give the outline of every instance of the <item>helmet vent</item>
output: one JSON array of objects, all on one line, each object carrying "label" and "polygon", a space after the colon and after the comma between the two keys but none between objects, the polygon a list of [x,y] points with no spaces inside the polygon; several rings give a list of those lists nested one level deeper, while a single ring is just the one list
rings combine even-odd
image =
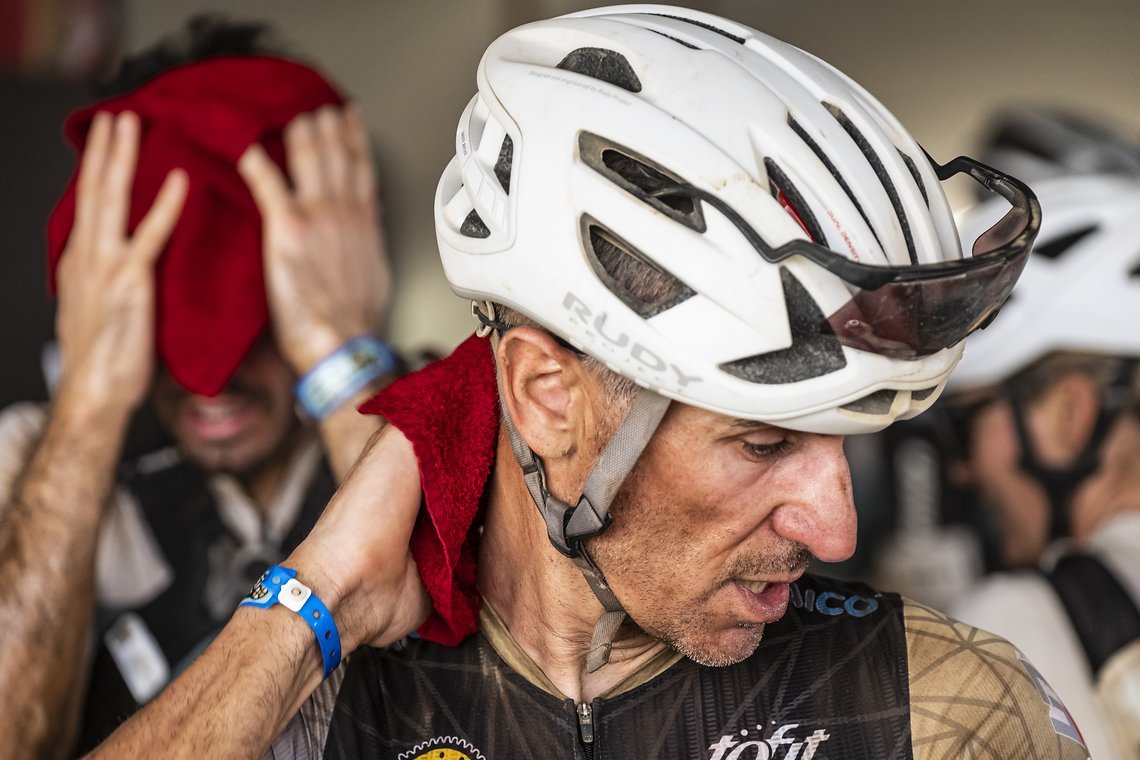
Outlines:
[{"label": "helmet vent", "polygon": [[862,206],[851,190],[845,179],[819,145],[789,113],[788,118],[788,124],[826,167],[854,205],[882,248],[882,245]]},{"label": "helmet vent", "polygon": [[465,218],[460,228],[460,232],[465,236],[473,238],[486,238],[490,236],[490,231],[476,211],[473,209]]},{"label": "helmet vent", "polygon": [[650,30],[679,44],[687,48],[696,50],[699,49],[697,46],[685,41],[656,30]]},{"label": "helmet vent", "polygon": [[583,132],[579,134],[579,150],[583,161],[592,168],[608,178],[620,187],[676,221],[697,232],[705,233],[706,227],[701,206],[697,199],[683,189],[686,183],[662,167],[652,165],[648,159],[591,133]]},{"label": "helmet vent", "polygon": [[936,385],[931,387],[912,391],[911,394],[911,398],[915,401],[923,401],[932,395],[940,387]]},{"label": "helmet vent", "polygon": [[506,135],[503,140],[496,163],[494,167],[494,172],[504,191],[509,194],[513,157],[513,142],[510,136]]},{"label": "helmet vent", "polygon": [[697,208],[697,201],[689,195],[679,192],[673,195],[667,192],[669,188],[678,186],[678,182],[670,178],[653,167],[614,150],[605,150],[602,154],[602,163],[647,196],[663,204],[683,216],[692,216]]},{"label": "helmet vent", "polygon": [[1136,265],[1129,272],[1129,278],[1140,278],[1140,261],[1138,261]]},{"label": "helmet vent", "polygon": [[1049,259],[1057,259],[1072,247],[1091,234],[1098,230],[1095,226],[1082,228],[1048,242],[1035,245],[1032,251],[1034,255],[1039,255]]},{"label": "helmet vent", "polygon": [[918,188],[928,208],[930,203],[926,188],[916,165],[912,158],[899,149],[899,154],[906,165]]},{"label": "helmet vent", "polygon": [[588,259],[596,274],[605,286],[641,317],[648,319],[673,307],[694,295],[694,291],[683,282],[661,268],[630,244],[587,215],[581,218],[582,236]]},{"label": "helmet vent", "polygon": [[878,177],[891,202],[899,222],[907,247],[911,264],[918,264],[917,254],[908,219],[897,190],[880,158],[866,138],[838,106],[824,102],[822,104],[836,119],[860,149]]},{"label": "helmet vent", "polygon": [[683,22],[697,26],[713,32],[740,44],[745,44],[745,38],[730,33],[713,25],[692,19],[668,14],[648,14]]},{"label": "helmet vent", "polygon": [[780,270],[792,339],[791,347],[721,364],[720,368],[729,374],[749,382],[774,385],[798,382],[825,375],[839,370],[846,366],[846,359],[837,338],[832,334],[824,332],[825,322],[824,316],[815,301],[795,276],[784,266]]},{"label": "helmet vent", "polygon": [[898,392],[894,390],[889,389],[876,391],[852,402],[842,405],[841,408],[849,411],[871,415],[881,415],[889,412]]},{"label": "helmet vent", "polygon": [[584,47],[571,51],[556,67],[606,82],[634,93],[641,92],[642,86],[636,74],[626,58],[616,51],[599,48]]},{"label": "helmet vent", "polygon": [[821,227],[797,189],[787,176],[772,159],[766,157],[764,161],[769,179],[770,190],[773,196],[797,222],[813,242],[822,243],[826,240]]}]

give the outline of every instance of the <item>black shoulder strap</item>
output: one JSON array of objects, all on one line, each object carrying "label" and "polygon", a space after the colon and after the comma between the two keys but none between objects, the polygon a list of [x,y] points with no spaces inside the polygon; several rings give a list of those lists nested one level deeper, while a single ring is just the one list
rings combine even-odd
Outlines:
[{"label": "black shoulder strap", "polygon": [[1051,572],[1046,574],[1061,600],[1085,651],[1095,676],[1113,654],[1128,644],[1140,638],[1140,612],[1128,593],[1102,561],[1090,554],[1077,553],[1063,556]]}]

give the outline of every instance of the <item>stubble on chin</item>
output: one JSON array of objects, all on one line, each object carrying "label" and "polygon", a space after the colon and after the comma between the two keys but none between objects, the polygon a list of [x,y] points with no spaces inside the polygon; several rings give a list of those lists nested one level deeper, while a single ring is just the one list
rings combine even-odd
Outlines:
[{"label": "stubble on chin", "polygon": [[718,631],[714,618],[707,612],[715,595],[740,578],[780,577],[802,571],[808,564],[812,555],[803,545],[790,541],[780,545],[775,551],[761,556],[743,557],[729,563],[718,581],[693,602],[673,606],[669,611],[658,607],[659,614],[638,623],[645,633],[663,642],[689,659],[707,667],[723,667],[737,663],[751,656],[761,644],[765,627],[765,623],[745,622],[729,623]]},{"label": "stubble on chin", "polygon": [[714,646],[700,643],[701,635],[697,632],[677,632],[662,638],[672,648],[694,662],[707,667],[726,667],[745,660],[757,650],[762,640],[765,627],[764,623],[741,623],[730,634],[735,638],[740,637],[741,641],[728,645]]}]

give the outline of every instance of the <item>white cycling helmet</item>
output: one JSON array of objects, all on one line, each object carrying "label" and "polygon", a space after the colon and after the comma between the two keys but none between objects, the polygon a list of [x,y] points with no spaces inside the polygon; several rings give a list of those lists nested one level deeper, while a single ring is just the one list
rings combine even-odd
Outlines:
[{"label": "white cycling helmet", "polygon": [[[670,398],[727,415],[825,434],[871,432],[932,405],[961,353],[961,341],[1003,303],[1025,260],[1039,221],[1037,202],[1024,185],[966,158],[939,167],[877,101],[847,77],[808,53],[723,18],[672,6],[636,5],[592,10],[517,27],[491,44],[478,67],[478,92],[460,118],[455,153],[438,184],[434,215],[445,274],[456,292],[483,304],[476,313],[497,330],[491,303],[511,307],[644,388],[590,472],[577,505],[563,503],[547,491],[541,462],[527,447],[504,408],[503,420],[528,489],[546,524],[551,544],[576,562],[603,607],[586,665],[591,672],[607,661],[610,643],[626,613],[583,544],[609,525],[609,504],[659,423]],[[965,172],[1011,202],[1008,214],[974,244],[972,258],[964,258],[940,180]],[[624,272],[639,267],[667,284],[649,298],[628,285]]]},{"label": "white cycling helmet", "polygon": [[[1000,307],[1019,270],[1036,222],[1031,192],[970,162],[937,167],[884,106],[842,73],[802,50],[730,21],[679,7],[638,5],[598,9],[525,25],[505,34],[488,47],[478,69],[478,93],[462,115],[456,138],[457,155],[444,172],[435,195],[437,236],[447,279],[459,295],[512,307],[628,378],[665,396],[720,413],[822,434],[870,432],[924,410],[935,400],[961,352],[960,340]],[[977,252],[1000,254],[963,260],[940,178],[964,171],[1019,203],[1005,223],[1005,239],[986,238]],[[602,239],[673,279],[672,293],[657,302],[641,302],[617,284],[594,250]]]},{"label": "white cycling helmet", "polygon": [[[1040,235],[1015,291],[991,326],[968,337],[964,356],[950,383],[954,391],[998,384],[1051,353],[1064,350],[1105,354],[1109,356],[1140,356],[1140,179],[1090,175],[1044,180],[1035,186],[1045,213]],[[962,221],[963,235],[984,228],[1001,211],[992,204],[983,204],[971,210]]]}]

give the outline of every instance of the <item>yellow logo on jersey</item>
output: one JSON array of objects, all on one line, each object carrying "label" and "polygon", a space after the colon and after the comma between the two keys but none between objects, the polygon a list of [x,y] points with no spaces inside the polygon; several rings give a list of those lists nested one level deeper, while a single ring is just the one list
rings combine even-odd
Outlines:
[{"label": "yellow logo on jersey", "polygon": [[471,760],[467,755],[457,750],[448,748],[439,750],[433,749],[428,751],[416,757],[415,760]]},{"label": "yellow logo on jersey", "polygon": [[409,751],[401,754],[397,760],[485,760],[484,755],[467,741],[456,737],[438,737],[415,746]]}]

